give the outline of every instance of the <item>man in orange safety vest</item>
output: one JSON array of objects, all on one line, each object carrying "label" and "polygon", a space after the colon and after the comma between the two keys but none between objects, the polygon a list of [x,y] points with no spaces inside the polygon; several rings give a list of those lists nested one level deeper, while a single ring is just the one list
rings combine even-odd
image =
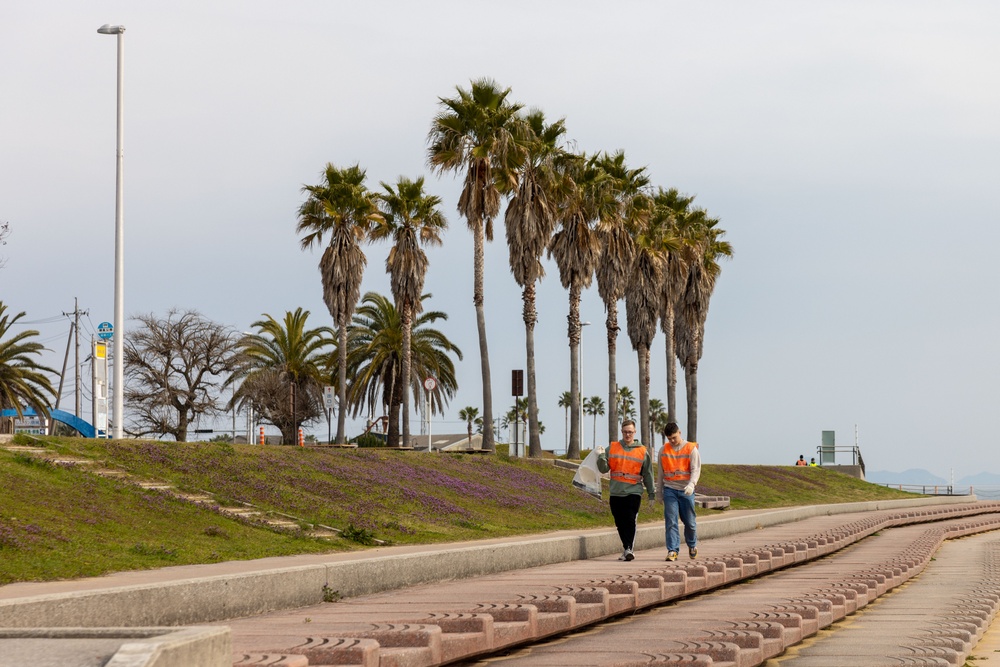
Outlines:
[{"label": "man in orange safety vest", "polygon": [[658,485],[664,505],[665,537],[667,552],[666,561],[673,561],[677,559],[680,546],[680,537],[678,519],[684,524],[684,537],[691,559],[698,557],[694,490],[700,476],[701,466],[700,451],[697,443],[684,440],[677,424],[671,421],[664,429],[666,441],[660,451]]},{"label": "man in orange safety vest", "polygon": [[622,441],[611,442],[607,450],[602,447],[598,449],[597,467],[603,473],[610,473],[610,508],[624,549],[618,560],[629,561],[634,559],[633,551],[637,520],[644,488],[651,502],[655,501],[655,490],[652,473],[652,458],[648,450],[639,441],[635,440],[636,426],[634,421],[628,419],[622,422]]}]

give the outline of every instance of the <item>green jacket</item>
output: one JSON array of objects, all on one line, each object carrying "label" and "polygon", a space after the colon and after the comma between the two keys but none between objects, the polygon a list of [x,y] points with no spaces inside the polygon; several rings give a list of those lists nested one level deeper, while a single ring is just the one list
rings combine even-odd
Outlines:
[{"label": "green jacket", "polygon": [[[646,451],[641,469],[642,483],[633,484],[610,479],[609,491],[611,496],[641,495],[645,489],[650,500],[655,500],[655,488],[652,471],[652,458],[649,452],[638,440],[633,440],[631,447],[621,443],[627,451],[639,447]],[[610,473],[610,467],[608,459],[608,447],[604,452],[598,455],[597,466],[602,473]]]}]

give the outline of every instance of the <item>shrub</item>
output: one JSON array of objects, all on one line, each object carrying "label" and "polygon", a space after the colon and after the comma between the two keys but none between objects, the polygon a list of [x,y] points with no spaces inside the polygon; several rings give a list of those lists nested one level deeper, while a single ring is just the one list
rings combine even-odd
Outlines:
[{"label": "shrub", "polygon": [[385,437],[377,434],[369,433],[357,437],[352,440],[353,443],[357,444],[359,448],[386,447],[387,443]]}]

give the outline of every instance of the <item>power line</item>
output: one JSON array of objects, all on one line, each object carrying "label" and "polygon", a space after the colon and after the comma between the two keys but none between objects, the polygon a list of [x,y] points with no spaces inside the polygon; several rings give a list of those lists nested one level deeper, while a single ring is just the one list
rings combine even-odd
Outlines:
[{"label": "power line", "polygon": [[35,320],[19,320],[20,324],[30,325],[37,324],[49,324],[57,322],[63,319],[64,314]]}]

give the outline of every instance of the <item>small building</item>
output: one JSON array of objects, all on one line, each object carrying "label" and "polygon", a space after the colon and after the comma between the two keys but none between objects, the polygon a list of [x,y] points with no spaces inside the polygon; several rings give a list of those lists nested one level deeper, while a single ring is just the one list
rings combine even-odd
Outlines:
[{"label": "small building", "polygon": [[474,433],[470,438],[467,432],[458,434],[410,435],[410,445],[414,451],[426,451],[430,450],[436,452],[482,452],[482,434]]}]

